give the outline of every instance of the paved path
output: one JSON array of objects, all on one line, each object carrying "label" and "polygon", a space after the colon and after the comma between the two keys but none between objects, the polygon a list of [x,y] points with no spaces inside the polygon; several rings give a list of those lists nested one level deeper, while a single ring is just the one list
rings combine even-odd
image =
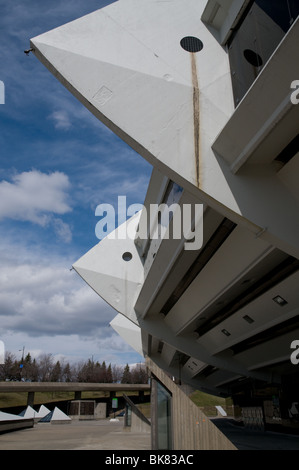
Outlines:
[{"label": "paved path", "polygon": [[128,431],[124,431],[122,418],[119,422],[112,422],[108,419],[106,420],[78,421],[73,421],[69,424],[62,424],[40,423],[35,424],[33,428],[16,431],[0,435],[0,450],[151,450],[151,440],[150,433],[136,433]]}]

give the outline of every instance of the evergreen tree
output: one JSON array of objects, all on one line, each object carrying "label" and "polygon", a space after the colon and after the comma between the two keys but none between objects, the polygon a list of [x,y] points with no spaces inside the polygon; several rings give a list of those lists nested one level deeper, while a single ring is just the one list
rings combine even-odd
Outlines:
[{"label": "evergreen tree", "polygon": [[52,370],[50,377],[50,381],[53,382],[59,382],[61,381],[61,377],[62,373],[61,366],[59,361],[57,361]]},{"label": "evergreen tree", "polygon": [[107,369],[106,378],[106,382],[108,383],[112,383],[113,381],[112,374],[112,370],[111,363],[110,363]]},{"label": "evergreen tree", "polygon": [[132,383],[131,380],[131,374],[130,369],[128,364],[127,364],[124,369],[123,374],[121,381],[122,384],[128,383],[126,384]]},{"label": "evergreen tree", "polygon": [[62,374],[62,380],[65,382],[71,382],[72,375],[70,365],[71,364],[67,363],[64,368]]}]

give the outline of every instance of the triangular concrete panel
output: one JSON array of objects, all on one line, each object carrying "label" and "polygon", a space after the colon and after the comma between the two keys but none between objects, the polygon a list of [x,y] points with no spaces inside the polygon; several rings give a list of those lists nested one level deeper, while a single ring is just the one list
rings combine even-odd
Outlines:
[{"label": "triangular concrete panel", "polygon": [[43,405],[41,405],[38,412],[36,412],[34,417],[35,421],[39,421],[50,413],[50,410],[46,407]]},{"label": "triangular concrete panel", "polygon": [[0,411],[0,421],[12,421],[16,420],[25,419],[24,416],[19,415],[15,415],[13,414]]},{"label": "triangular concrete panel", "polygon": [[24,418],[28,419],[29,418],[35,418],[36,412],[31,406],[26,406],[28,407],[24,410],[23,414]]},{"label": "triangular concrete panel", "polygon": [[111,327],[137,352],[142,356],[143,356],[142,342],[141,337],[141,329],[134,323],[125,317],[124,315],[118,314],[110,323]]},{"label": "triangular concrete panel", "polygon": [[55,407],[51,418],[51,424],[68,423],[72,422],[71,421],[71,418],[68,416],[57,407]]}]

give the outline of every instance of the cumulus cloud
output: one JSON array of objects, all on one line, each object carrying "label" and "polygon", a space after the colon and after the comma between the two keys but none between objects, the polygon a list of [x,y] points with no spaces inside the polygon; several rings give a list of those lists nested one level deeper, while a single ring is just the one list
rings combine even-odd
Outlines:
[{"label": "cumulus cloud", "polygon": [[71,211],[71,207],[67,201],[70,184],[68,177],[64,173],[58,172],[54,172],[50,174],[41,173],[40,171],[33,170],[28,172],[24,172],[13,176],[12,183],[4,180],[0,182],[0,220],[6,218],[17,220],[28,221],[44,226],[48,223],[48,217],[49,213],[60,214],[64,214]]},{"label": "cumulus cloud", "polygon": [[74,260],[65,256],[56,256],[38,248],[34,252],[23,244],[16,249],[16,245],[11,240],[3,239],[0,248],[0,339],[4,341],[6,350],[18,355],[20,350],[25,345],[25,352],[29,352],[35,357],[42,353],[50,353],[54,356],[60,355],[65,357],[72,362],[94,356],[96,360],[124,364],[136,361],[139,356],[109,325],[116,314],[115,310],[100,298],[77,274],[74,270],[70,271],[70,266]]},{"label": "cumulus cloud", "polygon": [[55,217],[56,214],[62,215],[68,213],[72,210],[68,202],[68,192],[70,188],[70,183],[68,177],[64,173],[58,172],[54,172],[50,174],[46,174],[35,170],[14,175],[11,182],[4,180],[0,182],[0,220],[7,219],[11,219],[21,221],[28,221],[43,227],[51,225],[59,238],[68,243],[72,240],[72,234],[69,225],[59,218]]},{"label": "cumulus cloud", "polygon": [[45,252],[40,258],[29,252],[25,258],[21,254],[6,247],[0,268],[0,307],[1,329],[17,332],[33,336],[78,335],[100,337],[115,315],[114,311],[97,295],[86,285],[74,271],[70,271],[70,262],[66,259],[51,259]]}]

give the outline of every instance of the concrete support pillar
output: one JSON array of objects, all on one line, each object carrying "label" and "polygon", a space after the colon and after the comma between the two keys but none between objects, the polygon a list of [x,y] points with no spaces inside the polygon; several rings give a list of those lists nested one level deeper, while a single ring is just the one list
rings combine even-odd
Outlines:
[{"label": "concrete support pillar", "polygon": [[35,392],[31,391],[29,393],[28,391],[27,400],[27,406],[29,406],[33,407],[34,403],[34,398]]},{"label": "concrete support pillar", "polygon": [[108,410],[107,409],[108,414],[113,410],[112,405],[112,399],[116,397],[116,392],[114,391],[110,391],[109,395],[109,399]]},{"label": "concrete support pillar", "polygon": [[81,398],[81,393],[83,392],[79,391],[75,391],[75,395],[74,399],[76,400],[80,400]]}]

